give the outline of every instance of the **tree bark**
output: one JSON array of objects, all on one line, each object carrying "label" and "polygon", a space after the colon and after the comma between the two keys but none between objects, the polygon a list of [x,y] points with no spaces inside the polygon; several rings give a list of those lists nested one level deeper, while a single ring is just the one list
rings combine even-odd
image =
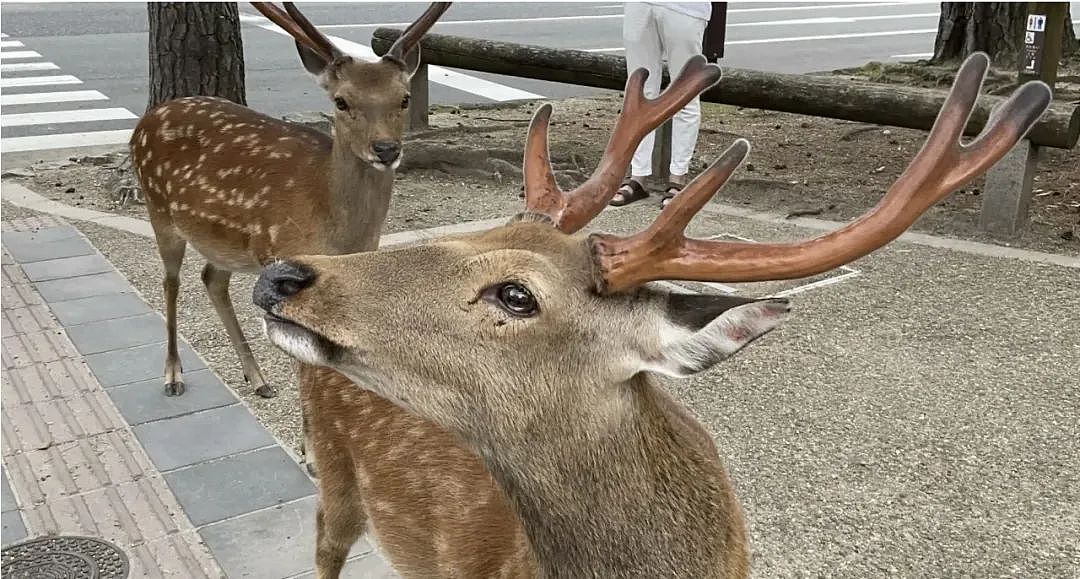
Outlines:
[{"label": "tree bark", "polygon": [[246,106],[244,59],[237,3],[185,2],[151,2],[147,4],[149,25],[149,70],[150,86],[147,110],[169,100],[195,95],[218,96]]},{"label": "tree bark", "polygon": [[[987,52],[997,68],[1007,68],[1015,66],[1017,57],[1022,49],[1026,22],[1027,4],[1022,2],[942,2],[938,29],[931,64],[957,63],[975,51]],[[1070,55],[1078,49],[1077,40],[1070,15],[1066,10],[1066,22],[1063,37],[1063,55]]]}]

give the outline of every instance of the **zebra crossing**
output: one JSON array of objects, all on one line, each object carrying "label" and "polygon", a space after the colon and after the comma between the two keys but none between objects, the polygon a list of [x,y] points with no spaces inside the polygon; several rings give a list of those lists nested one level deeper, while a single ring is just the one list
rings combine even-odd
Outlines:
[{"label": "zebra crossing", "polygon": [[4,154],[107,145],[120,145],[127,142],[139,116],[124,107],[107,107],[108,96],[96,90],[82,89],[83,80],[73,75],[63,73],[59,65],[46,61],[40,53],[25,46],[22,41],[9,38],[7,34],[0,33],[0,132],[0,153]]}]

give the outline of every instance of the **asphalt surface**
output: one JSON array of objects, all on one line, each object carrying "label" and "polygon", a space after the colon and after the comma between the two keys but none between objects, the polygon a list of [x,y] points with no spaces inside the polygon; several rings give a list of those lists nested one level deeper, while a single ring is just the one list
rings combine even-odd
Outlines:
[{"label": "asphalt surface", "polygon": [[[137,3],[4,3],[0,11],[3,18],[4,160],[13,154],[49,151],[61,146],[123,142],[147,102],[147,27],[145,4]],[[783,72],[808,72],[863,64],[870,60],[914,59],[931,51],[939,8],[935,3],[797,3],[732,3],[729,9],[725,65]],[[622,3],[457,3],[444,16],[434,32],[555,47],[620,52]],[[301,110],[329,109],[324,96],[300,65],[291,41],[247,4],[241,4],[249,104],[274,116]],[[304,13],[351,52],[364,53],[376,26],[405,26],[425,8],[425,3],[320,3],[303,5]],[[597,92],[582,87],[462,71],[449,80],[432,71],[432,100],[436,103],[488,102],[542,97],[555,98]],[[92,100],[47,101],[57,97],[25,96],[70,91],[97,91]]]}]

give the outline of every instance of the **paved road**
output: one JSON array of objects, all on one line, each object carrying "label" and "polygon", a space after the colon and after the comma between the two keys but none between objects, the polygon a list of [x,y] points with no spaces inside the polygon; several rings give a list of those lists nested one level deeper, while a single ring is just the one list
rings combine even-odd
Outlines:
[{"label": "paved road", "polygon": [[[66,147],[122,143],[146,103],[147,25],[143,4],[3,4],[2,67],[4,160],[40,156],[39,152]],[[870,60],[901,60],[925,56],[932,47],[938,12],[937,3],[731,3],[725,65],[783,72],[808,72],[862,64]],[[621,46],[621,3],[458,3],[435,28],[435,32],[522,42],[553,47],[618,52]],[[241,4],[249,102],[254,107],[276,115],[299,110],[328,109],[322,93],[300,66],[291,41],[247,4]],[[463,71],[432,72],[432,99],[439,103],[483,102],[589,94],[592,89]],[[426,5],[421,3],[391,4],[318,4],[305,5],[304,12],[348,51],[364,54],[376,26],[408,24]]]}]

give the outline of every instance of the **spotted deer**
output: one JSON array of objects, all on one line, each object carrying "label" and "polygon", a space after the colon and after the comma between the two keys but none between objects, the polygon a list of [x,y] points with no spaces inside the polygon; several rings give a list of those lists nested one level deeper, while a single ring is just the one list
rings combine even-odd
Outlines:
[{"label": "spotted deer", "polygon": [[433,3],[406,31],[382,59],[370,63],[344,54],[289,2],[283,11],[272,3],[253,3],[257,9],[295,38],[300,60],[335,104],[333,137],[297,124],[282,121],[224,99],[201,96],[179,98],[149,109],[134,129],[130,143],[133,166],[142,189],[165,272],[164,283],[168,344],[164,376],[166,395],[185,393],[176,335],[177,303],[180,270],[188,243],[208,260],[201,277],[241,362],[245,378],[262,397],[273,397],[277,390],[266,382],[238,323],[228,292],[232,272],[255,272],[274,257],[308,253],[352,253],[376,248],[388,210],[395,170],[401,161],[402,139],[409,100],[409,81],[419,65],[419,40],[448,8],[450,3]]},{"label": "spotted deer", "polygon": [[749,575],[748,543],[743,515],[710,433],[662,388],[661,376],[681,378],[704,372],[779,326],[790,314],[787,300],[670,293],[652,282],[663,280],[747,282],[809,277],[858,259],[896,239],[932,205],[989,168],[1024,136],[1050,104],[1050,89],[1040,82],[1025,83],[992,115],[982,133],[965,146],[959,142],[990,62],[979,53],[964,62],[923,147],[874,209],[831,233],[791,243],[744,243],[686,238],[685,227],[746,158],[750,143],[740,138],[684,189],[647,229],[629,236],[579,233],[613,196],[640,138],[718,78],[718,70],[694,58],[669,89],[654,101],[643,98],[644,69],[629,76],[623,109],[596,172],[582,185],[566,194],[553,179],[547,143],[550,104],[535,113],[526,141],[524,168],[526,211],[501,227],[401,249],[334,256],[296,256],[267,265],[256,284],[253,299],[265,312],[265,334],[276,346],[307,364],[332,368],[351,380],[322,383],[312,402],[320,407],[312,435],[322,477],[317,524],[317,568],[320,579],[336,578],[350,546],[368,525],[392,563],[405,577],[632,577],[741,578]]}]

